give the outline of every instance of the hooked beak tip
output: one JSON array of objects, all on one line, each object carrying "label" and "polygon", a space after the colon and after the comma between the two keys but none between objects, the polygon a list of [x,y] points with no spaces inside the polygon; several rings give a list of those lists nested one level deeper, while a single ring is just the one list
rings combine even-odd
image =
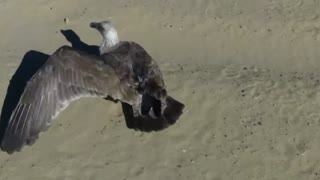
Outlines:
[{"label": "hooked beak tip", "polygon": [[92,28],[97,28],[99,23],[91,22],[89,26]]}]

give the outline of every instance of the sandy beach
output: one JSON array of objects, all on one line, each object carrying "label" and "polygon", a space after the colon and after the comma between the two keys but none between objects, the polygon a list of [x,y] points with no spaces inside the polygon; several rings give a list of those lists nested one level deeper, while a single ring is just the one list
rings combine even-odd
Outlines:
[{"label": "sandy beach", "polygon": [[[72,45],[60,30],[71,30],[87,45],[99,45],[102,37],[88,25],[91,21],[111,20],[117,29],[120,39],[134,41],[142,45],[158,63],[162,71],[168,91],[174,97],[186,105],[184,113],[176,124],[162,131],[148,133],[127,129],[120,105],[102,99],[88,98],[77,100],[62,112],[47,132],[43,133],[33,146],[26,146],[20,152],[10,155],[0,152],[0,180],[175,180],[320,180],[320,18],[320,2],[316,0],[245,0],[241,1],[231,0],[218,1],[214,0],[142,0],[130,1],[108,0],[35,0],[31,1],[11,0],[0,0],[0,101],[4,103],[10,81],[27,53],[31,51],[37,54],[39,58],[26,58],[29,63],[37,63],[63,45]],[[23,74],[16,78],[25,78]]]}]

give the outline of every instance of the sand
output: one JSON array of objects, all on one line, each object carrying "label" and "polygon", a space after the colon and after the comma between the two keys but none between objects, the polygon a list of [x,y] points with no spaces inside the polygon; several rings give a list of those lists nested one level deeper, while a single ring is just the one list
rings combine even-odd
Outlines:
[{"label": "sand", "polygon": [[1,39],[0,44],[0,98],[2,102],[5,98],[10,80],[28,51],[33,50],[46,54],[52,54],[60,45],[71,45],[59,31],[71,29],[86,43],[92,45],[99,45],[101,37],[96,31],[88,27],[89,22],[95,21],[112,20],[117,29],[121,39],[132,40],[143,45],[160,65],[170,94],[187,106],[184,113],[176,124],[160,132],[145,133],[126,128],[120,105],[98,99],[82,99],[75,102],[60,115],[47,132],[43,133],[34,145],[26,147],[20,152],[10,155],[0,153],[0,180],[54,180],[58,179],[83,180],[233,180],[309,180],[320,179],[320,71],[320,34],[319,1],[311,0],[246,0],[242,1],[230,0],[219,1],[213,0],[159,0],[155,1],[145,0],[128,1],[110,0],[35,0],[31,1],[7,0],[0,0]]}]

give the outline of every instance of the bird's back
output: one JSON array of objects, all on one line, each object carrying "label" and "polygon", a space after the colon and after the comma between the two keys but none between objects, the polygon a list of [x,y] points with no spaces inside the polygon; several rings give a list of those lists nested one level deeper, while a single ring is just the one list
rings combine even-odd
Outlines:
[{"label": "bird's back", "polygon": [[134,81],[138,82],[142,87],[139,88],[144,91],[148,91],[152,93],[160,89],[165,89],[165,85],[161,71],[156,62],[142,46],[137,43],[130,41],[123,41],[111,49],[108,53],[101,55],[105,61],[113,60],[108,63],[112,63],[116,66],[121,66],[121,68],[117,68],[118,73],[131,73],[126,75],[131,78],[133,82]]}]

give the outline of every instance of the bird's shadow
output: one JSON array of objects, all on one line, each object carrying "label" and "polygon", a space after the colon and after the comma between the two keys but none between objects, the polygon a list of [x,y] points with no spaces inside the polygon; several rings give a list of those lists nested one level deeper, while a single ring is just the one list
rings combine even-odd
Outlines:
[{"label": "bird's shadow", "polygon": [[72,47],[79,50],[86,52],[90,54],[99,55],[99,46],[93,45],[89,45],[83,42],[77,34],[72,30],[68,29],[69,30],[60,30],[60,31],[64,36],[66,39],[66,40],[70,42]]},{"label": "bird's shadow", "polygon": [[[32,77],[36,73],[38,69],[42,67],[48,59],[49,55],[35,50],[29,50],[24,56],[18,68],[12,77],[8,86],[1,113],[0,120],[0,140],[2,141],[3,136],[9,120],[11,115],[19,101],[24,89],[26,84]],[[154,120],[148,117],[134,117],[132,107],[128,104],[121,102],[122,108],[127,126],[129,129],[133,129],[145,132],[156,131],[161,130],[171,125],[162,118]],[[65,36],[66,40],[70,42],[72,47],[79,50],[86,52],[90,54],[99,55],[99,46],[93,45],[89,45],[83,42],[77,34],[73,30],[67,29],[69,30],[61,30],[61,33]],[[112,98],[107,98],[105,99],[113,101]]]},{"label": "bird's shadow", "polygon": [[8,86],[7,91],[2,108],[0,120],[0,140],[2,140],[4,133],[11,115],[15,108],[23,92],[24,88],[26,84],[41,66],[44,65],[47,60],[49,56],[49,55],[37,51],[31,50],[24,55],[24,56],[18,68],[12,77]]}]

